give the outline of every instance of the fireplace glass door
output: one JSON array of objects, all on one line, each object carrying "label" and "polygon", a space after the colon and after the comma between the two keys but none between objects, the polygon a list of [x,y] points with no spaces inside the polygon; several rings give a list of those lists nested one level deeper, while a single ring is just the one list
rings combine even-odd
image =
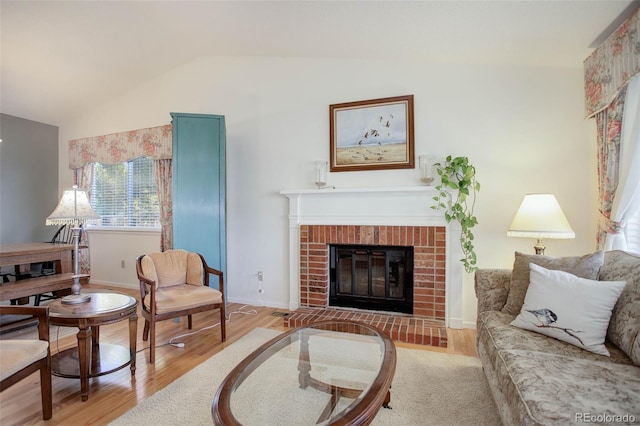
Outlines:
[{"label": "fireplace glass door", "polygon": [[355,245],[357,246],[333,245],[330,248],[330,298],[329,302],[330,306],[350,307],[373,310],[413,313],[413,247]]}]

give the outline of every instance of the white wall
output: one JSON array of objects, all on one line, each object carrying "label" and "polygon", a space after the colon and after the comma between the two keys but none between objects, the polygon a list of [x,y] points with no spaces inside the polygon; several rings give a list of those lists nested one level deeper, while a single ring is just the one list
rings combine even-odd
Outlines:
[{"label": "white wall", "polygon": [[135,262],[140,255],[159,250],[160,242],[160,231],[138,230],[134,231],[95,229],[89,228],[88,233],[91,261],[91,282],[117,287],[138,287]]},{"label": "white wall", "polygon": [[[596,193],[594,131],[591,124],[583,119],[582,69],[578,66],[574,69],[525,68],[437,64],[372,60],[204,57],[177,68],[108,103],[60,125],[60,186],[67,186],[71,181],[66,154],[67,140],[165,124],[170,121],[169,112],[225,114],[227,127],[228,293],[230,300],[285,308],[288,298],[288,244],[287,199],[277,193],[281,190],[313,187],[312,161],[329,158],[329,131],[328,110],[329,104],[410,94],[415,95],[415,155],[430,153],[442,158],[448,154],[468,156],[477,168],[481,189],[476,209],[479,222],[475,236],[480,267],[511,267],[514,249],[532,253],[532,240],[507,238],[505,233],[525,192],[554,192],[578,236],[573,240],[546,240],[548,255],[584,254],[594,248]],[[329,183],[341,187],[418,185],[418,170],[405,170],[329,173]],[[92,240],[93,280],[115,282],[115,273],[109,265],[120,262],[118,250],[138,243],[117,233],[101,242]],[[475,321],[475,300],[472,274],[465,277],[465,324],[472,326]],[[256,271],[265,271],[263,302],[258,297]],[[125,282],[137,286],[134,271]],[[146,243],[132,251],[142,254]],[[109,251],[99,247],[101,243],[109,246]]]}]

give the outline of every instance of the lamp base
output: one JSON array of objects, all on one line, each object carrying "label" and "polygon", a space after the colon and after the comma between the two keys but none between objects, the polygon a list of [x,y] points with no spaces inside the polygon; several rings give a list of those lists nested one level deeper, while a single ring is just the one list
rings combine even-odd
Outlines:
[{"label": "lamp base", "polygon": [[61,303],[64,304],[78,304],[87,302],[91,300],[91,298],[90,294],[70,294],[72,295],[68,295],[61,298]]}]

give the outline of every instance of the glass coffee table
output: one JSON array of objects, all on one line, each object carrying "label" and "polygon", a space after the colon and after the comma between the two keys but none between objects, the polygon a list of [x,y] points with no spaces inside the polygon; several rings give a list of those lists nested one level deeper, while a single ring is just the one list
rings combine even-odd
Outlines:
[{"label": "glass coffee table", "polygon": [[212,415],[215,425],[253,425],[276,424],[299,425],[307,424],[334,425],[369,424],[382,406],[387,407],[390,400],[390,389],[396,366],[396,351],[392,340],[379,329],[365,324],[349,321],[325,321],[297,328],[279,335],[257,349],[234,368],[221,384],[215,396],[212,407]]}]

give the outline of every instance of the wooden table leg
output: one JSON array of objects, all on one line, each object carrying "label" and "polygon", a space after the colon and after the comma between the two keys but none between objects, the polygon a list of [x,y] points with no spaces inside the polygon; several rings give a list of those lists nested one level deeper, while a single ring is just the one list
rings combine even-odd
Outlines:
[{"label": "wooden table leg", "polygon": [[300,338],[300,350],[298,366],[298,370],[299,374],[298,377],[299,385],[301,389],[305,389],[309,386],[311,375],[310,377],[311,366],[309,354],[309,337],[307,334],[303,333]]},{"label": "wooden table leg", "polygon": [[136,362],[136,357],[137,353],[136,349],[137,345],[137,321],[138,317],[135,312],[129,319],[129,327],[130,349],[130,364],[131,376],[135,376]]},{"label": "wooden table leg", "polygon": [[387,393],[383,402],[383,408],[391,409],[392,407],[389,406],[390,400],[391,399],[390,390],[386,392]]},{"label": "wooden table leg", "polygon": [[77,335],[78,345],[79,373],[81,385],[81,397],[82,401],[87,401],[89,394],[89,375],[92,344],[92,339],[88,338],[91,336],[91,329],[85,321],[81,321],[79,325],[79,330]]},{"label": "wooden table leg", "polygon": [[58,273],[62,273],[73,272],[72,255],[72,250],[63,250],[60,254],[60,259],[56,261],[56,265]]},{"label": "wooden table leg", "polygon": [[96,348],[99,344],[100,327],[98,326],[94,326],[92,327],[91,327],[92,347]]}]

